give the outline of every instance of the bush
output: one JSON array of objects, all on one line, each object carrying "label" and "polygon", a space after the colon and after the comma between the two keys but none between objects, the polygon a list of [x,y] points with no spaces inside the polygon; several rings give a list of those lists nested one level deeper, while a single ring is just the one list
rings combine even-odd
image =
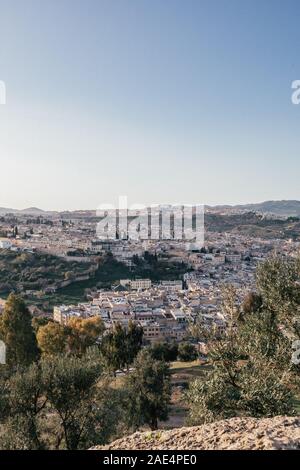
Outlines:
[{"label": "bush", "polygon": [[178,353],[178,344],[174,342],[170,343],[165,342],[163,343],[157,343],[152,345],[149,349],[150,352],[152,356],[155,360],[162,360],[167,362],[176,361]]},{"label": "bush", "polygon": [[196,349],[194,345],[190,343],[184,342],[185,343],[180,343],[178,349],[178,359],[185,362],[191,361],[195,360],[198,356],[197,350]]}]

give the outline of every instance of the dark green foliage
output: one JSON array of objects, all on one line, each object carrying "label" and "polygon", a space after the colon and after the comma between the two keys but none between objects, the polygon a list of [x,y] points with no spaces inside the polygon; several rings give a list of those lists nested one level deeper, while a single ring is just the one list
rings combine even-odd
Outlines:
[{"label": "dark green foliage", "polygon": [[36,335],[40,327],[47,325],[49,322],[53,322],[55,321],[51,318],[47,317],[34,317],[32,320],[32,326],[35,333]]},{"label": "dark green foliage", "polygon": [[127,370],[141,349],[143,340],[143,329],[137,324],[130,321],[126,332],[125,343],[125,352],[126,350],[125,359],[126,364]]},{"label": "dark green foliage", "polygon": [[228,323],[226,332],[220,337],[211,336],[208,342],[209,354],[213,368],[207,375],[205,380],[196,380],[191,384],[187,397],[190,406],[189,421],[193,424],[200,424],[218,419],[236,416],[253,416],[257,417],[272,416],[283,414],[290,415],[294,413],[293,402],[293,392],[291,386],[290,342],[280,327],[279,319],[274,312],[266,309],[264,300],[258,309],[253,308],[245,309],[243,315],[240,314],[235,297],[234,290],[230,289],[225,296],[223,309],[226,313]]},{"label": "dark green foliage", "polygon": [[24,302],[21,297],[11,293],[6,303],[4,311],[0,318],[0,339],[6,344],[6,359],[9,367],[16,367],[20,365],[27,365],[34,361],[39,355],[35,334],[33,329],[31,316]]},{"label": "dark green foliage", "polygon": [[300,275],[300,259],[283,259],[279,257],[272,257],[263,263],[257,270],[257,285],[259,292],[262,296],[264,305],[269,311],[274,313],[290,333],[296,335],[297,339],[300,338],[300,285],[299,281]]},{"label": "dark green foliage", "polygon": [[104,443],[116,432],[121,421],[123,393],[112,388],[102,371],[99,353],[96,349],[92,349],[80,358],[76,357],[56,357],[55,361],[42,359],[39,364],[33,364],[23,371],[19,371],[2,382],[0,397],[0,420],[1,424],[0,439],[0,449],[85,449],[93,445]]},{"label": "dark green foliage", "polygon": [[25,372],[17,372],[13,375],[5,383],[2,398],[2,417],[5,417],[4,424],[4,432],[0,442],[2,447],[6,449],[42,449],[43,445],[38,427],[38,416],[45,406],[47,401],[44,395],[44,389],[41,377],[41,370],[40,366],[36,364],[32,364]]},{"label": "dark green foliage", "polygon": [[163,343],[156,343],[152,345],[149,349],[150,352],[152,356],[155,360],[162,360],[167,362],[176,361],[178,353],[178,344],[174,342],[170,343],[165,342]]},{"label": "dark green foliage", "polygon": [[128,393],[128,399],[127,412],[130,425],[136,428],[144,424],[148,424],[153,431],[158,428],[158,420],[167,420],[171,396],[170,372],[167,362],[154,360],[150,352],[146,350],[142,350],[138,355],[133,366],[133,372],[127,377],[126,382]]},{"label": "dark green foliage", "polygon": [[99,364],[75,357],[60,357],[53,361],[42,361],[43,381],[46,395],[51,405],[51,407],[58,415],[61,421],[64,440],[67,449],[77,449],[80,445],[81,440],[85,442],[88,438],[86,434],[97,418],[97,409],[96,404],[98,393],[97,384],[101,371]]},{"label": "dark green foliage", "polygon": [[127,370],[142,347],[143,333],[142,328],[130,321],[128,328],[122,327],[120,323],[115,324],[113,329],[103,336],[101,347],[101,351],[106,362],[107,368],[114,372],[121,369],[127,369]]},{"label": "dark green foliage", "polygon": [[186,342],[184,342],[179,344],[178,351],[178,359],[185,362],[192,361],[196,359],[198,355],[197,351],[194,345],[190,343]]}]

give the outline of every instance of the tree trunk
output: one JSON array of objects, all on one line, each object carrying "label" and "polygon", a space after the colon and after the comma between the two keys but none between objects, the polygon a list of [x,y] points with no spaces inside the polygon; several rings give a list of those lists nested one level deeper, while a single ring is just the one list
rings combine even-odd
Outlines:
[{"label": "tree trunk", "polygon": [[154,431],[158,429],[158,420],[155,416],[154,418],[152,418],[150,425],[151,430]]}]

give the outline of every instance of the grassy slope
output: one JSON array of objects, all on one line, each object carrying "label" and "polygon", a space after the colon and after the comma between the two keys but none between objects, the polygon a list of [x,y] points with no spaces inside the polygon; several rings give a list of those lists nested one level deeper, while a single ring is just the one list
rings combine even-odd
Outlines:
[{"label": "grassy slope", "polygon": [[[145,262],[141,262],[132,269],[117,261],[112,257],[108,256],[100,265],[94,276],[87,280],[83,281],[75,282],[66,287],[60,289],[52,294],[44,295],[41,300],[33,296],[27,299],[28,303],[36,305],[50,312],[55,304],[71,304],[81,302],[85,300],[86,289],[101,288],[109,288],[113,285],[118,283],[120,279],[149,278],[154,281],[170,279],[179,279],[187,269],[186,265],[178,264],[170,264],[166,261],[155,261],[150,264]],[[0,294],[4,299],[11,291],[15,289],[18,283],[23,282],[26,290],[40,290],[44,280],[47,286],[57,281],[63,280],[66,272],[70,271],[74,273],[80,274],[89,268],[89,264],[68,261],[48,255],[31,254],[21,255],[7,251],[0,251]]]},{"label": "grassy slope", "polygon": [[65,261],[61,258],[50,255],[42,254],[17,253],[6,250],[0,250],[0,294],[3,296],[7,295],[11,290],[15,290],[19,284],[23,285],[25,290],[39,290],[42,288],[64,280],[67,273],[72,273],[79,276],[89,269],[92,263],[85,263]]}]

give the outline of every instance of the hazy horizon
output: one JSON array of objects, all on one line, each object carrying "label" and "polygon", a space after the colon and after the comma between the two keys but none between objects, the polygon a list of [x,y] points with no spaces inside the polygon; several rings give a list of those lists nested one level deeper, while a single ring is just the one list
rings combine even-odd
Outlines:
[{"label": "hazy horizon", "polygon": [[[5,209],[9,209],[21,211],[30,210],[40,210],[46,212],[63,212],[86,211],[96,211],[98,208],[89,208],[91,207],[72,209],[52,209],[41,207],[37,207],[36,205],[34,206],[22,207],[0,206],[0,210]],[[205,204],[205,206],[214,207],[231,206],[233,207],[237,206],[252,205],[268,203],[272,202],[277,203],[283,203],[296,202],[300,204],[300,200],[286,200],[276,199],[278,200],[273,200],[254,202],[241,203],[223,204],[222,203],[218,204]],[[176,205],[176,204],[165,202],[159,203],[153,205],[161,206],[166,205]],[[129,202],[128,209],[133,211]],[[118,209],[118,203],[114,206]]]}]

